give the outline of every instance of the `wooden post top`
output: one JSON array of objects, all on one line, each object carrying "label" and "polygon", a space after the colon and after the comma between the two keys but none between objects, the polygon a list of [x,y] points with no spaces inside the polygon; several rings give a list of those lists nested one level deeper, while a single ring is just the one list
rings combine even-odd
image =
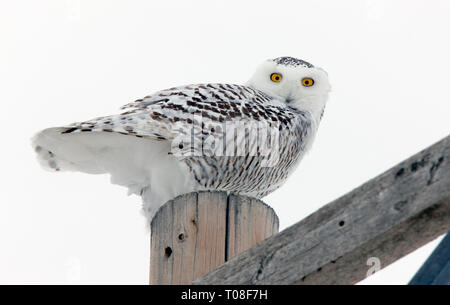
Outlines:
[{"label": "wooden post top", "polygon": [[150,284],[189,284],[194,280],[221,265],[238,254],[254,246],[266,238],[271,236],[278,232],[279,220],[273,209],[258,199],[235,195],[228,195],[224,192],[206,192],[191,193],[180,196],[168,202],[160,208],[151,223]]}]

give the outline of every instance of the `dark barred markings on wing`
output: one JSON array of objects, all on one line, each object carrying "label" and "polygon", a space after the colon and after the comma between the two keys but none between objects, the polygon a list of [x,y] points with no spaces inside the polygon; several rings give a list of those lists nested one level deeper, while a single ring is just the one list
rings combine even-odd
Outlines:
[{"label": "dark barred markings on wing", "polygon": [[301,111],[290,108],[281,104],[272,105],[273,98],[261,91],[245,86],[230,84],[199,84],[167,89],[160,91],[120,107],[124,111],[118,115],[102,117],[70,125],[63,133],[87,132],[101,131],[106,132],[112,132],[139,137],[147,137],[157,140],[163,140],[170,139],[177,135],[173,133],[174,123],[180,122],[193,123],[199,123],[194,117],[200,117],[204,120],[221,123],[228,121],[245,120],[252,120],[279,123],[284,126],[288,126],[290,121],[298,115]]},{"label": "dark barred markings on wing", "polygon": [[[287,178],[295,164],[301,159],[308,143],[307,139],[312,130],[310,114],[291,107],[258,90],[245,86],[225,84],[199,84],[163,90],[123,106],[124,112],[118,115],[98,118],[68,127],[63,133],[90,132],[112,132],[160,141],[169,140],[173,142],[178,141],[174,148],[179,148],[179,160],[185,164],[198,184],[203,188],[229,191],[251,195],[260,198],[280,187]],[[259,122],[258,128],[275,129],[278,135],[276,143],[266,152],[254,135],[250,135],[248,129],[252,122]],[[224,147],[208,146],[204,144],[211,139],[222,142],[229,123],[238,130],[245,130],[242,136],[236,135],[232,138],[234,151],[225,153],[231,144],[225,143]],[[276,161],[276,166],[266,165],[269,160]],[[195,142],[190,144],[192,134]],[[188,154],[195,150],[196,154]]]},{"label": "dark barred markings on wing", "polygon": [[248,100],[260,104],[268,101],[272,99],[272,97],[259,90],[246,86],[231,84],[222,84],[202,84],[190,85],[162,90],[153,94],[137,100],[122,107],[121,109],[142,109],[157,103],[174,102],[178,100],[189,101],[192,103],[199,102],[222,103],[226,104],[230,102],[240,103],[240,101]]},{"label": "dark barred markings on wing", "polygon": [[[235,139],[238,147],[246,147],[243,154],[238,154],[219,156],[215,154],[190,157],[184,159],[184,161],[192,173],[197,183],[207,189],[212,189],[228,191],[244,194],[249,194],[256,197],[261,198],[278,188],[282,185],[295,166],[302,157],[306,149],[307,141],[305,141],[311,132],[310,118],[305,114],[300,114],[297,118],[291,120],[288,128],[281,128],[278,139],[277,144],[272,143],[271,149],[266,153],[259,151],[256,153],[251,153],[253,144],[259,150],[265,149],[259,145],[254,137],[250,137],[245,144],[243,139]],[[270,165],[270,160],[275,161],[274,164]]]}]

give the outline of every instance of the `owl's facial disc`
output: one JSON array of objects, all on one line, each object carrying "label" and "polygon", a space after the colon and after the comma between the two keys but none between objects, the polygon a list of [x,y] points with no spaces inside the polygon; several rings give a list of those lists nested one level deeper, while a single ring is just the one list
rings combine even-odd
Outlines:
[{"label": "owl's facial disc", "polygon": [[313,117],[319,118],[324,109],[330,87],[327,74],[324,70],[313,65],[305,61],[291,57],[280,57],[275,59],[267,60],[261,64],[247,84],[270,95],[271,95],[297,109],[310,112]]}]

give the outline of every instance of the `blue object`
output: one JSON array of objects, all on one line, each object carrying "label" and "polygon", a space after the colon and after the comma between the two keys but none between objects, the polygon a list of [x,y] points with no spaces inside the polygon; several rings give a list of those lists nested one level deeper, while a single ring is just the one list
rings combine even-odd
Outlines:
[{"label": "blue object", "polygon": [[419,270],[414,276],[409,283],[409,285],[450,285],[450,230]]}]

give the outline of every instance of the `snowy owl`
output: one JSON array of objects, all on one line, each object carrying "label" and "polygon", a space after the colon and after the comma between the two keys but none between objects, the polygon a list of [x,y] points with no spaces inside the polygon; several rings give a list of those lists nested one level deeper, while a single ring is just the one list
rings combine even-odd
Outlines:
[{"label": "snowy owl", "polygon": [[280,57],[264,61],[245,85],[218,83],[188,85],[162,90],[123,106],[120,114],[101,117],[65,126],[45,129],[34,136],[32,143],[42,167],[52,171],[76,171],[93,174],[110,174],[112,183],[128,187],[129,193],[142,196],[144,212],[150,221],[161,205],[179,195],[196,191],[215,190],[261,198],[279,188],[293,171],[311,145],[322,117],[330,89],[327,72],[303,60],[290,57]]}]

